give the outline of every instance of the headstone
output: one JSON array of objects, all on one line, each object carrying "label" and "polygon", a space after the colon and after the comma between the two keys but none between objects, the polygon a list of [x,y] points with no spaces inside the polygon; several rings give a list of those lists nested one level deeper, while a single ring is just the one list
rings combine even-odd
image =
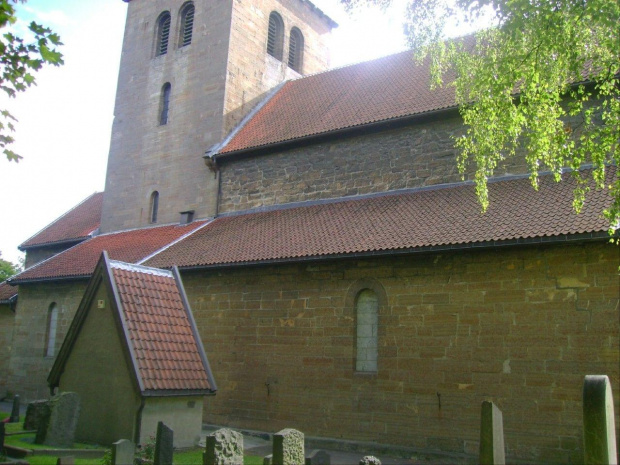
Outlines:
[{"label": "headstone", "polygon": [[27,431],[32,431],[37,430],[42,421],[42,419],[49,415],[49,409],[48,400],[38,400],[29,403],[26,410],[26,414],[23,426],[23,429]]},{"label": "headstone", "polygon": [[164,423],[160,421],[157,426],[156,441],[153,465],[172,465],[173,461],[173,430],[167,427]]},{"label": "headstone", "polygon": [[587,465],[594,464],[618,464],[617,453],[613,399],[609,378],[605,375],[587,375],[584,380],[583,395],[584,448],[584,460]]},{"label": "headstone", "polygon": [[15,395],[13,399],[12,411],[9,420],[10,423],[17,423],[19,422],[20,410],[20,397],[19,395]]},{"label": "headstone", "polygon": [[64,457],[59,457],[57,460],[56,465],[74,465],[75,463],[74,457],[72,456],[68,456]]},{"label": "headstone", "polygon": [[481,465],[505,465],[505,454],[503,428],[503,418],[502,413],[494,403],[487,401],[482,401],[480,439],[480,454],[479,461]]},{"label": "headstone", "polygon": [[274,455],[270,454],[266,456],[265,456],[263,460],[263,465],[272,465],[272,462],[273,456]]},{"label": "headstone", "polygon": [[326,451],[322,450],[313,450],[306,456],[305,461],[305,465],[331,465],[331,456]]},{"label": "headstone", "polygon": [[273,451],[272,453],[274,465],[297,465],[305,463],[304,440],[304,434],[301,432],[290,428],[286,428],[273,435]]},{"label": "headstone", "polygon": [[227,428],[222,428],[207,436],[206,439],[206,447],[203,459],[204,465],[243,465],[244,448],[243,443],[243,435],[240,433]]},{"label": "headstone", "polygon": [[0,455],[1,457],[4,453],[4,449],[5,431],[5,423],[0,421]]},{"label": "headstone", "polygon": [[381,461],[376,457],[372,456],[365,456],[360,460],[359,465],[381,465]]},{"label": "headstone", "polygon": [[112,444],[112,465],[133,465],[134,461],[135,449],[134,443],[126,439],[122,439]]},{"label": "headstone", "polygon": [[73,392],[65,392],[54,396],[48,402],[49,407],[46,416],[42,418],[36,433],[35,443],[58,447],[71,448],[73,445],[80,409],[79,396]]}]

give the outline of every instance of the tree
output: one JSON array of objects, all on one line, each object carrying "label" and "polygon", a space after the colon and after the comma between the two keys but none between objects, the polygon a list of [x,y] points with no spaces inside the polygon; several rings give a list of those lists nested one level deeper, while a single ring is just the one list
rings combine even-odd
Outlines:
[{"label": "tree", "polygon": [[1,258],[2,254],[0,250],[0,282],[2,282],[21,271],[22,269],[20,265],[16,265],[9,261],[7,261]]},{"label": "tree", "polygon": [[[49,29],[34,22],[30,22],[29,29],[33,36],[31,41],[27,41],[11,32],[4,33],[0,38],[0,89],[10,97],[14,97],[35,83],[34,72],[38,71],[46,64],[59,65],[63,63],[62,55],[55,47],[62,45],[59,36]],[[0,109],[0,147],[9,161],[19,161],[22,157],[7,147],[15,141],[10,134],[16,130],[13,123],[17,121],[9,111]],[[0,29],[6,28],[17,21],[14,5],[19,1],[23,3],[26,0],[0,0]]]},{"label": "tree", "polygon": [[[476,191],[484,211],[488,205],[487,181],[501,161],[510,157],[524,156],[530,169],[532,185],[537,188],[538,172],[551,171],[558,182],[563,167],[572,168],[579,187],[575,190],[574,207],[578,213],[591,185],[609,190],[613,203],[604,213],[610,224],[610,233],[617,231],[620,224],[620,180],[605,181],[605,170],[611,164],[620,165],[620,26],[620,1],[611,0],[409,0],[405,27],[410,44],[420,60],[430,54],[433,85],[453,85],[467,132],[454,140],[459,151],[458,165],[462,174],[471,165],[475,170]],[[445,41],[446,26],[453,25],[458,21],[467,28],[484,21],[485,27],[473,36]],[[593,183],[578,168],[591,163]],[[350,6],[372,0],[342,0]],[[392,0],[373,0],[384,6]]]}]

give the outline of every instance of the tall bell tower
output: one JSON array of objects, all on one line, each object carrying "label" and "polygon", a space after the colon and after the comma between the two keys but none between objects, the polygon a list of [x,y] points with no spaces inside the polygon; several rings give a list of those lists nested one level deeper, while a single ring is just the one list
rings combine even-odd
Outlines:
[{"label": "tall bell tower", "polygon": [[308,0],[129,0],[117,90],[104,197],[101,228],[102,232],[178,222],[182,212],[193,212],[194,218],[206,218],[215,215],[217,176],[206,167],[202,157],[207,149],[220,141],[269,90],[283,80],[322,71],[329,67],[328,41],[330,30],[337,25]]}]

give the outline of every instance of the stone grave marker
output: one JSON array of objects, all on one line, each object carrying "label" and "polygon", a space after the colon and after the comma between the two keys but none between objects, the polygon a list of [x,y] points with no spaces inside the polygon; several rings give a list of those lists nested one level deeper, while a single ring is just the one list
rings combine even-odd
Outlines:
[{"label": "stone grave marker", "polygon": [[9,420],[10,423],[17,423],[19,422],[20,410],[20,397],[19,395],[15,395],[13,399],[12,410]]},{"label": "stone grave marker", "polygon": [[273,456],[271,453],[263,458],[263,465],[272,465],[272,460]]},{"label": "stone grave marker", "polygon": [[297,430],[290,428],[286,428],[274,434],[273,439],[272,463],[275,465],[297,465],[305,463],[304,438],[304,434]]},{"label": "stone grave marker", "polygon": [[505,465],[505,453],[503,429],[503,418],[501,410],[493,403],[488,401],[482,401],[480,439],[480,454],[479,461],[481,465]]},{"label": "stone grave marker", "polygon": [[45,417],[49,415],[49,409],[48,400],[38,400],[31,402],[27,405],[26,414],[23,426],[23,429],[27,431],[36,431],[42,422]]},{"label": "stone grave marker", "polygon": [[365,456],[360,460],[359,465],[381,465],[381,461],[376,457],[372,456]]},{"label": "stone grave marker", "polygon": [[173,465],[173,430],[167,427],[164,423],[160,421],[157,426],[156,441],[153,465]]},{"label": "stone grave marker", "polygon": [[47,413],[39,425],[34,443],[69,448],[73,445],[79,414],[80,407],[79,402],[79,396],[73,392],[66,392],[53,396],[48,402],[49,407]]},{"label": "stone grave marker", "polygon": [[133,465],[134,461],[135,449],[134,443],[126,439],[122,439],[112,444],[112,465]]},{"label": "stone grave marker", "polygon": [[5,432],[5,423],[0,421],[0,456],[3,455],[4,448]]},{"label": "stone grave marker", "polygon": [[583,393],[584,450],[584,460],[587,465],[594,464],[618,465],[613,399],[609,378],[605,375],[587,375],[584,380]]},{"label": "stone grave marker", "polygon": [[331,456],[324,450],[313,450],[306,456],[305,461],[305,465],[331,465]]},{"label": "stone grave marker", "polygon": [[74,465],[75,463],[75,461],[73,456],[67,456],[63,457],[59,457],[57,460],[56,465]]},{"label": "stone grave marker", "polygon": [[203,465],[243,465],[244,446],[243,443],[243,435],[240,433],[227,428],[221,428],[206,437],[206,447],[203,456]]}]

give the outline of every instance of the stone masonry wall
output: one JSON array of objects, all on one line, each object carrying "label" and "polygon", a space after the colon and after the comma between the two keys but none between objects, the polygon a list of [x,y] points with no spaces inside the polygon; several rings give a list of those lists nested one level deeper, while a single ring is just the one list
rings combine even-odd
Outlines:
[{"label": "stone masonry wall", "polygon": [[59,309],[56,339],[55,344],[55,355],[59,351],[86,287],[87,281],[47,283],[28,285],[19,285],[19,297],[15,317],[12,354],[9,366],[7,387],[10,391],[20,395],[23,400],[32,400],[49,397],[49,390],[47,386],[47,377],[54,361],[54,357],[47,357],[45,351],[48,320],[48,310],[51,304],[55,302]]},{"label": "stone masonry wall", "polygon": [[[241,211],[261,206],[356,195],[461,181],[456,165],[456,151],[451,137],[460,134],[464,129],[459,117],[453,117],[449,119],[418,124],[409,127],[356,137],[346,137],[270,154],[258,155],[245,159],[221,163],[221,183],[220,212]],[[521,174],[528,172],[521,158],[496,169],[496,175]]]},{"label": "stone masonry wall", "polygon": [[8,304],[0,304],[0,347],[3,347],[0,351],[0,373],[3,373],[0,377],[0,398],[2,398],[6,395],[7,379],[6,374],[8,371],[10,358],[12,350],[13,327],[15,316],[13,312]]},{"label": "stone masonry wall", "polygon": [[[205,399],[205,422],[274,432],[285,427],[297,428],[308,435],[370,441],[421,448],[477,454],[481,401],[493,400],[503,412],[508,457],[542,462],[583,463],[581,423],[582,415],[582,385],[585,374],[609,374],[615,396],[616,425],[620,428],[619,307],[618,248],[605,242],[583,244],[538,246],[262,267],[183,273],[183,281],[219,388],[216,397]],[[355,373],[355,294],[370,285],[384,288],[386,298],[379,310],[378,373]]]}]

